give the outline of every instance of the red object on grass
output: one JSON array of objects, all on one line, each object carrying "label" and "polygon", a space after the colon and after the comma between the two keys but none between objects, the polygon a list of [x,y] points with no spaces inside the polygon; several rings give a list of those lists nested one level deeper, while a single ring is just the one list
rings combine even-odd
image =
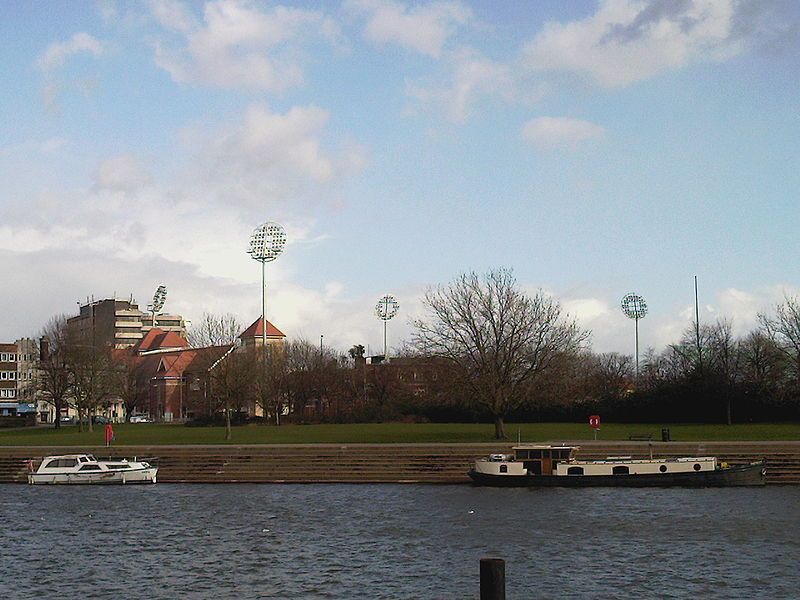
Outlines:
[{"label": "red object on grass", "polygon": [[601,428],[600,427],[600,416],[598,415],[591,415],[589,418],[589,424],[592,428],[597,429]]},{"label": "red object on grass", "polygon": [[112,441],[114,440],[114,434],[112,425],[110,423],[105,425],[105,440],[106,446],[110,446]]}]

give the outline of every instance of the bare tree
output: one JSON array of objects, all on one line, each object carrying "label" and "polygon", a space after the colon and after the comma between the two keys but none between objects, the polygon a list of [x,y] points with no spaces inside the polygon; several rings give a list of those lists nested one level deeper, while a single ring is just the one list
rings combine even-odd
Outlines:
[{"label": "bare tree", "polygon": [[67,360],[68,367],[72,383],[72,398],[79,417],[79,430],[83,431],[84,419],[87,423],[89,432],[93,431],[92,417],[102,402],[108,395],[110,387],[110,366],[107,352],[92,345],[79,344],[70,344]]},{"label": "bare tree", "polygon": [[414,321],[414,344],[421,353],[446,359],[457,367],[463,383],[471,390],[478,402],[489,410],[494,417],[496,439],[505,438],[504,417],[525,401],[532,384],[546,375],[559,354],[577,352],[590,334],[578,327],[575,321],[564,315],[558,302],[539,291],[532,298],[520,289],[511,271],[497,268],[481,276],[473,272],[461,275],[448,285],[427,290],[423,302],[429,318]]},{"label": "bare tree", "polygon": [[225,314],[220,314],[204,313],[198,324],[193,324],[188,333],[188,339],[191,346],[196,348],[214,346],[221,346],[236,343],[240,334],[242,333],[242,327],[235,315],[229,313]]},{"label": "bare tree", "polygon": [[117,397],[122,401],[125,413],[125,422],[129,422],[133,412],[146,395],[146,376],[143,370],[144,364],[140,358],[126,350],[113,351],[110,358],[109,385],[109,393]]},{"label": "bare tree", "polygon": [[210,388],[209,393],[210,397],[215,400],[218,407],[224,409],[226,426],[225,440],[232,440],[231,419],[231,411],[235,409],[238,411],[251,402],[253,398],[253,375],[255,354],[252,349],[243,349],[237,352],[231,352],[224,356],[213,365],[209,371]]},{"label": "bare tree", "polygon": [[765,332],[776,344],[788,361],[796,385],[800,386],[800,299],[786,296],[783,303],[777,305],[774,318],[763,314],[759,314],[759,320]]},{"label": "bare tree", "polygon": [[264,348],[256,348],[255,363],[253,378],[253,391],[256,404],[262,408],[264,414],[266,418],[274,417],[276,425],[280,425],[280,417],[287,402],[288,394],[289,360],[287,350],[284,344],[269,344]]},{"label": "bare tree", "polygon": [[733,390],[739,375],[739,367],[741,356],[740,343],[734,338],[732,322],[728,319],[720,319],[710,328],[708,338],[708,357],[709,369],[719,381],[725,398],[726,420],[727,425],[732,425],[732,404]]},{"label": "bare tree", "polygon": [[60,428],[61,411],[67,404],[67,398],[71,391],[72,383],[67,361],[68,352],[67,317],[62,314],[51,318],[44,327],[39,344],[39,375],[37,383],[43,399],[54,407],[55,411],[54,428]]}]

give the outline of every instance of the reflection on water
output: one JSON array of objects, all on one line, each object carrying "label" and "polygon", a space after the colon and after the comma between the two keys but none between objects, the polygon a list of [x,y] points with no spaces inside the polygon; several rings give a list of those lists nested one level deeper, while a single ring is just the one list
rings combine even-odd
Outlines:
[{"label": "reflection on water", "polygon": [[782,487],[694,490],[672,489],[494,489],[459,486],[378,485],[160,485],[152,486],[105,487],[59,487],[0,485],[0,598],[112,598],[117,599],[230,598],[453,599],[478,598],[478,560],[485,555],[506,558],[508,598],[798,598],[796,561],[800,555],[800,487]]}]

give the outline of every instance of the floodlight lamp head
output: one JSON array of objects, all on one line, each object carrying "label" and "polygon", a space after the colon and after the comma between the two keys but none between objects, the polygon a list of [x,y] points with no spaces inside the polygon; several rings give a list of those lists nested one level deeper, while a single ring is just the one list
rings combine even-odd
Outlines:
[{"label": "floodlight lamp head", "polygon": [[151,306],[154,313],[160,311],[163,307],[165,303],[166,298],[167,290],[165,285],[159,285],[153,297],[153,301]]},{"label": "floodlight lamp head", "polygon": [[375,311],[376,315],[380,320],[387,321],[393,318],[399,312],[399,304],[393,295],[387,294],[378,300],[375,306]]},{"label": "floodlight lamp head", "polygon": [[622,298],[621,307],[624,314],[631,319],[640,319],[645,317],[648,310],[647,305],[643,297],[635,293],[628,293]]},{"label": "floodlight lamp head", "polygon": [[282,226],[274,222],[265,222],[254,230],[250,238],[250,246],[248,252],[254,260],[261,262],[269,262],[273,261],[282,253],[286,240],[286,234]]}]

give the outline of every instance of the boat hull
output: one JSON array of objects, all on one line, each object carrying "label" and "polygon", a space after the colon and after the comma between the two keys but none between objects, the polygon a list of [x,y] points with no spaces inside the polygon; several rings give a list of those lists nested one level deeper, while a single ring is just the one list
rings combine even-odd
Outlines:
[{"label": "boat hull", "polygon": [[28,478],[29,484],[121,484],[156,483],[157,473],[157,467],[150,467],[141,469],[133,469],[122,471],[106,471],[83,473],[59,473],[55,474],[45,473],[29,473]]},{"label": "boat hull", "polygon": [[676,473],[610,475],[501,475],[477,472],[474,468],[468,474],[476,485],[500,487],[716,487],[739,486],[759,486],[765,484],[766,467],[764,461],[747,465],[730,467],[711,471]]}]

